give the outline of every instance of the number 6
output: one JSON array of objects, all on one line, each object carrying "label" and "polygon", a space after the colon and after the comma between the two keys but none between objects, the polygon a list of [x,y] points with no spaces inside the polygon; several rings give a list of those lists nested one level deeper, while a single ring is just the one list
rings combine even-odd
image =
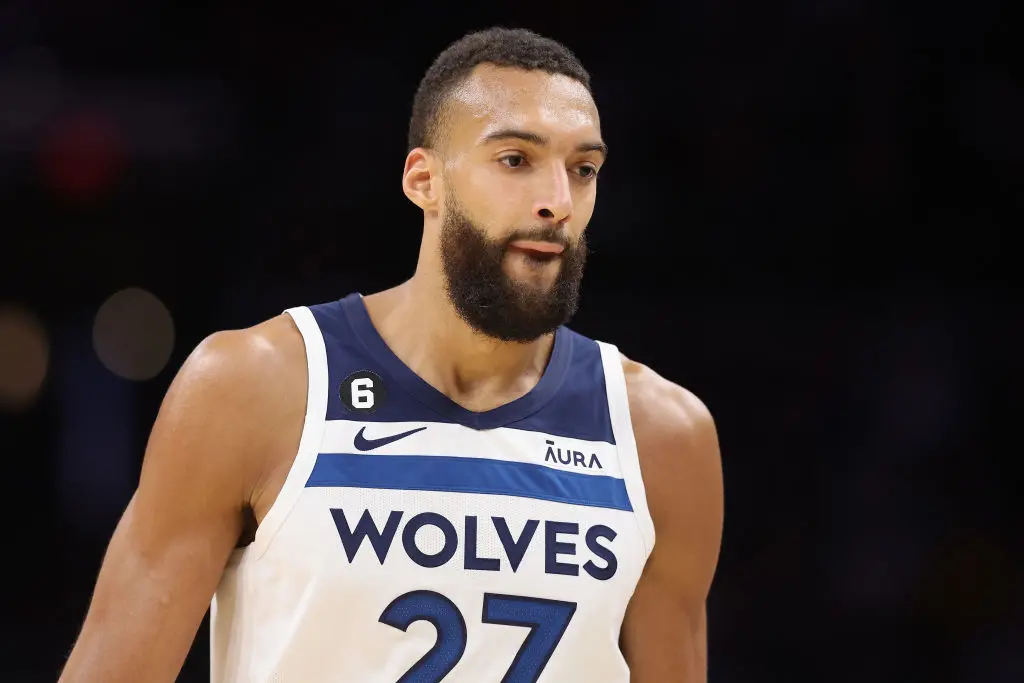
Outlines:
[{"label": "number 6", "polygon": [[351,384],[351,399],[353,407],[360,409],[368,409],[374,406],[373,380],[369,378],[364,377],[353,380]]}]

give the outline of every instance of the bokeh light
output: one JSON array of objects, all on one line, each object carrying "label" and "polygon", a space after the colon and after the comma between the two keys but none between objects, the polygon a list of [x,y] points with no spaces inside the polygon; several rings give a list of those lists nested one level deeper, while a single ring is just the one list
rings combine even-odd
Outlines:
[{"label": "bokeh light", "polygon": [[32,406],[39,394],[48,371],[50,352],[50,347],[44,327],[35,315],[21,307],[7,306],[0,308],[0,408],[9,411],[22,411]]},{"label": "bokeh light", "polygon": [[167,364],[174,346],[174,326],[172,317],[166,306],[153,294],[143,289],[134,287],[121,290],[107,299],[97,312],[93,329],[93,342],[96,353],[104,366],[116,375],[126,379],[140,381],[150,379],[160,373]]}]

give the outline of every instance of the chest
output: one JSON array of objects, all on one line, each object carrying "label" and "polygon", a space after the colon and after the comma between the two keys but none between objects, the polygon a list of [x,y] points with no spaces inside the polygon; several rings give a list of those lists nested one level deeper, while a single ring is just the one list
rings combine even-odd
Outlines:
[{"label": "chest", "polygon": [[391,589],[394,583],[444,585],[455,591],[515,591],[527,586],[548,594],[571,594],[586,600],[604,600],[630,594],[646,558],[613,444],[574,440],[505,428],[481,432],[450,424],[378,424],[336,420],[325,425],[317,458],[294,509],[278,535],[288,554],[308,558],[310,572],[336,574],[356,590]]}]

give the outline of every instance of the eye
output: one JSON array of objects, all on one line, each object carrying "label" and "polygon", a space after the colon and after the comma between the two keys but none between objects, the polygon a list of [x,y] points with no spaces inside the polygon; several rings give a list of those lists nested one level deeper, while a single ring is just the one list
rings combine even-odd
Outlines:
[{"label": "eye", "polygon": [[589,180],[595,178],[598,174],[598,169],[594,166],[588,164],[584,164],[578,168],[578,172],[582,179]]},{"label": "eye", "polygon": [[499,161],[510,168],[518,168],[526,163],[526,159],[524,155],[516,153],[506,155],[500,158]]}]

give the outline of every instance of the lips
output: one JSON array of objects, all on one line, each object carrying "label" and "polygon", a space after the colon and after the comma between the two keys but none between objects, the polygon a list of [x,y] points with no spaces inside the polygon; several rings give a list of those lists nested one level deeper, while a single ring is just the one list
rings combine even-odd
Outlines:
[{"label": "lips", "polygon": [[512,248],[529,253],[550,257],[561,254],[565,249],[564,245],[553,242],[534,240],[515,240],[508,245]]}]

